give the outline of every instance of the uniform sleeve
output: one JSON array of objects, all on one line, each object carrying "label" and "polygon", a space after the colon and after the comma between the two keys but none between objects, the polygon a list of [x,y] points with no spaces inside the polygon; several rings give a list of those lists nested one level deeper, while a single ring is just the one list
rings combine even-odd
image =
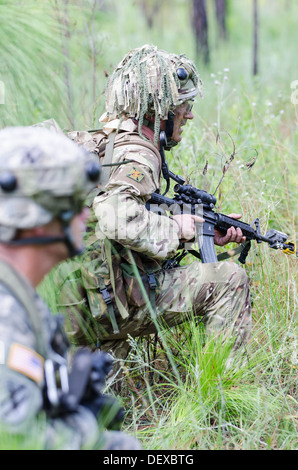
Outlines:
[{"label": "uniform sleeve", "polygon": [[78,449],[93,443],[97,437],[97,426],[95,418],[89,410],[82,408],[71,415],[66,415],[62,418],[48,419],[42,411],[43,407],[43,389],[44,385],[43,358],[36,353],[35,346],[35,338],[26,312],[16,299],[9,294],[0,285],[0,296],[1,302],[0,315],[0,431],[14,440],[13,436],[23,436],[19,441],[23,443],[33,439],[32,445],[42,448]]},{"label": "uniform sleeve", "polygon": [[98,220],[98,238],[106,237],[117,241],[127,247],[156,259],[163,259],[175,253],[179,244],[178,228],[176,223],[165,214],[161,215],[153,211],[148,211],[145,204],[159,187],[159,167],[156,156],[149,150],[138,146],[131,146],[121,150],[116,149],[113,156],[116,161],[131,160],[131,163],[121,165],[112,173],[104,194],[95,198],[93,207]]}]

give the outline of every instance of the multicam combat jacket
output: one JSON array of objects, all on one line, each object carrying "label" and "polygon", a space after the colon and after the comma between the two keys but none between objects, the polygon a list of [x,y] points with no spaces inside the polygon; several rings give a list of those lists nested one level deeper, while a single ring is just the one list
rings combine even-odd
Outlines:
[{"label": "multicam combat jacket", "polygon": [[[158,150],[151,141],[142,139],[136,131],[137,127],[130,118],[121,125],[115,140],[112,163],[122,162],[122,165],[111,167],[110,176],[105,187],[105,192],[94,198],[93,208],[99,222],[96,234],[98,238],[106,238],[117,241],[127,247],[159,262],[168,256],[175,254],[179,243],[179,237],[177,225],[172,219],[167,216],[161,217],[157,214],[146,209],[145,204],[154,192],[158,191],[160,187],[161,159]],[[92,134],[85,132],[73,132],[69,135],[80,145],[84,145],[87,149],[99,155],[102,161],[103,154],[102,149],[102,132]],[[119,120],[108,123],[103,129],[108,139],[117,128]]]},{"label": "multicam combat jacket", "polygon": [[[131,268],[128,254],[129,250],[141,275],[160,271],[162,262],[166,257],[174,255],[179,245],[178,225],[167,215],[162,215],[146,208],[146,203],[154,192],[160,189],[161,159],[159,151],[150,140],[145,140],[138,135],[136,125],[131,119],[127,119],[119,126],[118,120],[107,123],[101,132],[72,132],[68,135],[80,145],[97,155],[102,163],[106,164],[109,141],[116,134],[112,149],[111,164],[122,163],[118,166],[111,166],[104,185],[98,188],[93,203],[93,208],[98,224],[87,241],[90,249],[81,261],[83,283],[87,291],[89,305],[95,317],[101,316],[105,311],[100,292],[103,287],[98,283],[104,278],[105,285],[111,287],[110,291],[115,291],[117,296],[110,292],[122,317],[126,319],[130,307],[143,306],[145,301],[140,291],[139,281],[134,281],[133,267]],[[107,251],[112,252],[108,256]]]}]

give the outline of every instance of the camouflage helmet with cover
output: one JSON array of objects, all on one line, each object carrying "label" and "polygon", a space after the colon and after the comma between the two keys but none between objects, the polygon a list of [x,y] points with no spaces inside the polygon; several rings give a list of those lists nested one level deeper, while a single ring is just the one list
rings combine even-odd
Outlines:
[{"label": "camouflage helmet with cover", "polygon": [[68,232],[70,218],[82,211],[87,194],[98,182],[100,172],[99,166],[92,160],[92,156],[65,136],[47,129],[35,127],[10,127],[0,130],[0,242],[4,243],[21,244],[16,238],[17,230],[22,229],[29,229],[44,225],[57,217],[61,220],[65,229],[64,233],[68,240],[64,239],[69,245],[71,236]]},{"label": "camouflage helmet with cover", "polygon": [[117,119],[133,118],[138,121],[138,132],[142,136],[142,127],[145,116],[155,116],[154,123],[155,143],[158,139],[160,130],[160,120],[169,120],[169,114],[174,112],[175,108],[186,101],[193,100],[198,93],[202,98],[202,85],[195,64],[184,55],[176,55],[159,49],[155,46],[145,45],[129,52],[118,65],[110,77],[107,85],[106,96],[106,112],[100,119],[101,123]]}]

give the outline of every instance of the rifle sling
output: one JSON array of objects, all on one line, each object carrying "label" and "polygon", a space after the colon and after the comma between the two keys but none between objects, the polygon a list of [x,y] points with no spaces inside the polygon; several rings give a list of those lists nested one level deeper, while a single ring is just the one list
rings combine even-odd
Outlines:
[{"label": "rifle sling", "polygon": [[112,245],[110,241],[106,238],[105,237],[104,244],[104,249],[107,262],[109,267],[110,275],[110,279],[113,291],[115,295],[115,301],[120,313],[121,317],[124,319],[128,317],[128,313],[122,304],[116,293],[116,289],[112,261]]},{"label": "rifle sling", "polygon": [[239,246],[238,248],[232,249],[220,254],[217,257],[219,262],[220,261],[233,257],[238,254],[243,250],[243,246]]},{"label": "rifle sling", "polygon": [[[222,261],[230,258],[242,252],[243,248],[243,246],[239,246],[239,247],[227,251],[218,255],[217,256],[218,261]],[[187,250],[190,254],[200,259],[200,256],[198,252],[194,250]]]},{"label": "rifle sling", "polygon": [[108,142],[106,145],[105,150],[105,154],[103,164],[108,166],[106,166],[102,168],[101,182],[102,189],[103,188],[107,185],[110,175],[110,171],[111,169],[109,165],[110,164],[112,163],[113,151],[114,147],[114,143],[116,135],[116,131],[114,131],[110,134]]}]

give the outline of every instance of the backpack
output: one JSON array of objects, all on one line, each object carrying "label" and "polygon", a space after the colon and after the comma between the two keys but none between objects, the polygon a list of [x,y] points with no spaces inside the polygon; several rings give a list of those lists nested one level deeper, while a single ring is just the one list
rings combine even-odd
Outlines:
[{"label": "backpack", "polygon": [[[84,253],[59,265],[55,273],[55,282],[58,287],[58,293],[57,304],[58,308],[66,313],[69,321],[66,327],[69,334],[79,344],[94,343],[99,346],[99,338],[105,335],[100,326],[100,319],[108,317],[115,335],[119,333],[118,323],[120,318],[128,318],[130,307],[142,307],[149,300],[155,309],[155,299],[158,286],[154,275],[160,268],[160,264],[126,248],[114,241],[97,239],[94,232],[97,219],[91,207],[94,197],[100,193],[109,179],[110,167],[104,167],[105,173],[101,180],[101,188],[96,188],[89,194],[86,203],[91,210],[91,216],[88,221],[88,226],[85,243],[86,249]],[[136,133],[126,132],[107,134],[102,131],[88,131],[81,132],[75,131],[68,134],[78,145],[82,145],[96,156],[102,164],[111,164],[114,147],[130,144],[142,144],[154,151],[160,162],[160,154],[154,145],[150,142],[145,141]]]}]

